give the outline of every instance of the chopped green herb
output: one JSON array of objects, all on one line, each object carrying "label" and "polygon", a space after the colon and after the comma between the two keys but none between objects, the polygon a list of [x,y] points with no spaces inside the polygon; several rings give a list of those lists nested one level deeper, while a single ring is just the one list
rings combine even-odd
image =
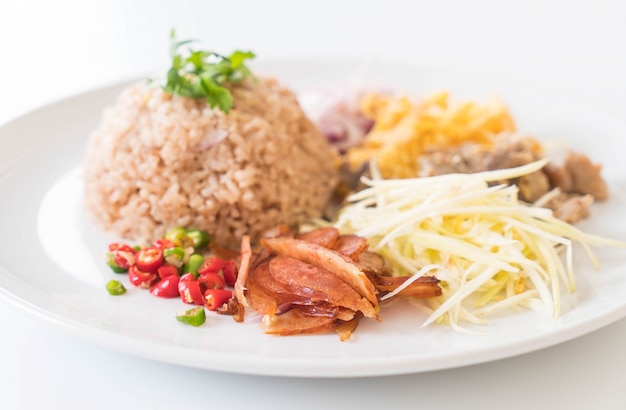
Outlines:
[{"label": "chopped green herb", "polygon": [[126,289],[122,283],[120,281],[116,280],[111,280],[106,284],[106,288],[109,294],[115,296],[122,295],[126,293]]},{"label": "chopped green herb", "polygon": [[204,307],[197,307],[187,310],[183,313],[176,316],[177,320],[182,323],[194,326],[199,326],[205,323],[206,319],[206,315]]},{"label": "chopped green herb", "polygon": [[229,56],[225,56],[212,51],[201,51],[189,49],[187,53],[181,52],[181,47],[190,44],[193,40],[176,41],[175,30],[171,30],[170,51],[172,63],[166,77],[166,82],[162,87],[167,93],[192,98],[205,98],[210,107],[216,107],[228,114],[233,105],[233,100],[230,91],[225,87],[225,83],[236,84],[248,77],[252,77],[252,72],[245,66],[245,61],[254,58],[255,54],[249,51],[235,51]]}]

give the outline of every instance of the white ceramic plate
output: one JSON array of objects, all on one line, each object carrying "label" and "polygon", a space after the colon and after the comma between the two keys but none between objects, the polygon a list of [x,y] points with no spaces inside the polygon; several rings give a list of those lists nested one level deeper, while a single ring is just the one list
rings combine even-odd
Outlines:
[{"label": "white ceramic plate", "polygon": [[[562,317],[556,320],[529,312],[517,312],[495,319],[479,329],[484,335],[461,335],[444,326],[419,327],[425,315],[402,301],[384,308],[382,323],[364,320],[351,340],[341,343],[334,334],[293,337],[264,336],[256,323],[235,324],[230,317],[209,315],[206,324],[198,329],[180,324],[173,317],[184,305],[178,300],[163,300],[128,285],[129,292],[122,297],[110,297],[103,286],[111,277],[126,278],[112,274],[103,262],[102,254],[112,238],[97,230],[88,219],[82,204],[81,165],[86,140],[99,121],[101,110],[112,102],[124,83],[72,97],[23,116],[0,129],[0,230],[2,237],[0,249],[0,294],[3,299],[38,317],[110,348],[157,360],[213,370],[253,374],[312,377],[352,377],[412,373],[462,366],[509,357],[553,345],[598,329],[626,315],[626,255],[619,249],[596,250],[604,269],[596,272],[578,247],[576,258],[577,293],[564,296]],[[593,206],[593,217],[579,226],[589,232],[626,240],[626,162],[622,159],[626,144],[622,137],[626,126],[608,115],[549,94],[532,91],[510,79],[479,72],[468,73],[373,63],[368,66],[366,77],[390,83],[418,95],[447,88],[455,98],[482,98],[495,93],[504,99],[517,118],[519,128],[542,138],[559,138],[605,165],[604,172],[613,194],[609,202]],[[260,72],[273,73],[298,90],[345,80],[359,68],[356,64],[338,64],[284,62],[260,65]]]}]

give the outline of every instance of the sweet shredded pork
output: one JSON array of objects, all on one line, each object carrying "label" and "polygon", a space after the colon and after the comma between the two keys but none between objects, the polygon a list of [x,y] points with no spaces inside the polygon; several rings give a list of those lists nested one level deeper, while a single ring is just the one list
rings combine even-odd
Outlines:
[{"label": "sweet shredded pork", "polygon": [[[561,219],[570,223],[574,223],[590,215],[590,207],[595,200],[602,201],[607,199],[609,194],[607,185],[601,175],[602,166],[594,163],[584,154],[568,151],[561,166],[550,162],[541,170],[511,181],[500,181],[498,182],[516,184],[519,189],[519,196],[522,201],[533,203],[540,201],[542,206],[552,209],[555,215]],[[544,154],[539,143],[532,138],[515,134],[500,136],[492,147],[475,144],[467,144],[458,147],[430,152],[420,157],[420,176],[431,176],[452,173],[470,173],[521,166],[542,159]],[[551,200],[542,200],[547,196]]]},{"label": "sweet shredded pork", "polygon": [[544,171],[553,187],[557,187],[563,192],[584,195],[590,195],[597,200],[607,200],[609,195],[607,185],[601,176],[602,166],[599,164],[593,164],[586,155],[570,151],[566,155],[563,165],[559,166],[549,165]]}]

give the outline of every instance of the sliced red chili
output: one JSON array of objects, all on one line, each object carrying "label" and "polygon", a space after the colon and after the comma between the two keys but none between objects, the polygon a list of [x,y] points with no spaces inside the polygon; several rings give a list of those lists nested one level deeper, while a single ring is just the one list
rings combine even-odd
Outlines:
[{"label": "sliced red chili", "polygon": [[154,273],[156,273],[159,267],[165,263],[163,258],[164,252],[162,249],[155,247],[148,247],[142,249],[137,253],[136,258],[136,263],[138,268],[143,271]]},{"label": "sliced red chili", "polygon": [[165,264],[160,266],[157,270],[158,276],[162,279],[164,279],[169,276],[179,276],[179,270],[176,266],[168,264]]},{"label": "sliced red chili", "polygon": [[[129,267],[135,263],[135,250],[129,245],[122,242],[113,242],[108,245],[109,253],[107,262],[111,268],[115,271],[120,270],[117,273],[125,272]],[[115,267],[120,268],[115,270]]]},{"label": "sliced red chili", "polygon": [[153,245],[154,246],[161,249],[165,249],[172,248],[176,246],[173,242],[167,239],[161,238],[163,239],[159,239],[154,242]]},{"label": "sliced red chili", "polygon": [[107,264],[111,269],[114,273],[126,273],[128,270],[127,266],[126,268],[119,266],[117,262],[115,260],[115,256],[113,252],[108,252],[106,258]]},{"label": "sliced red chili", "polygon": [[157,282],[159,278],[156,273],[141,271],[135,264],[129,268],[128,273],[129,281],[134,285],[138,287],[147,289]]},{"label": "sliced red chili", "polygon": [[121,242],[113,242],[108,245],[108,247],[109,251],[113,252],[117,250],[120,250],[129,252],[134,253],[135,249],[129,245]]},{"label": "sliced red chili", "polygon": [[200,276],[197,280],[199,282],[201,289],[203,293],[208,289],[225,289],[225,282],[223,278],[217,273],[212,272],[208,272]]},{"label": "sliced red chili", "polygon": [[165,278],[154,285],[150,288],[150,293],[156,296],[166,298],[173,298],[179,296],[178,283],[179,285],[179,276],[175,275],[170,275]]},{"label": "sliced red chili", "polygon": [[207,289],[204,294],[205,301],[205,305],[208,310],[215,311],[221,306],[228,302],[232,297],[232,291],[229,289]]},{"label": "sliced red chili", "polygon": [[225,263],[222,269],[222,272],[226,285],[230,287],[233,287],[236,281],[237,275],[237,269],[234,261],[228,259]]},{"label": "sliced red chili", "polygon": [[191,273],[182,275],[178,283],[178,288],[180,296],[184,303],[190,304],[203,305],[204,303],[204,298],[199,283]]},{"label": "sliced red chili", "polygon": [[198,274],[201,275],[205,273],[212,272],[217,273],[221,271],[226,261],[216,257],[210,257],[206,258],[198,270]]},{"label": "sliced red chili", "polygon": [[124,248],[113,250],[112,255],[116,265],[123,269],[127,270],[130,266],[134,265],[136,261],[136,257],[133,249],[127,250]]}]

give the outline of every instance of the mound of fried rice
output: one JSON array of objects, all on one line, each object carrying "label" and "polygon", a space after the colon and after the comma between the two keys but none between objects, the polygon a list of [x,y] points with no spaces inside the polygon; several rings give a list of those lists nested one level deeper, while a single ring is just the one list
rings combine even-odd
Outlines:
[{"label": "mound of fried rice", "polygon": [[237,248],[244,233],[256,240],[262,232],[279,224],[297,225],[321,214],[330,197],[338,179],[336,154],[322,135],[302,111],[294,93],[272,78],[257,78],[232,87],[234,106],[229,114],[209,107],[204,100],[169,95],[160,89],[141,84],[134,84],[123,91],[114,105],[105,111],[101,125],[89,138],[84,169],[86,206],[93,217],[107,232],[138,242],[155,240],[175,225],[208,230],[219,245]]}]

